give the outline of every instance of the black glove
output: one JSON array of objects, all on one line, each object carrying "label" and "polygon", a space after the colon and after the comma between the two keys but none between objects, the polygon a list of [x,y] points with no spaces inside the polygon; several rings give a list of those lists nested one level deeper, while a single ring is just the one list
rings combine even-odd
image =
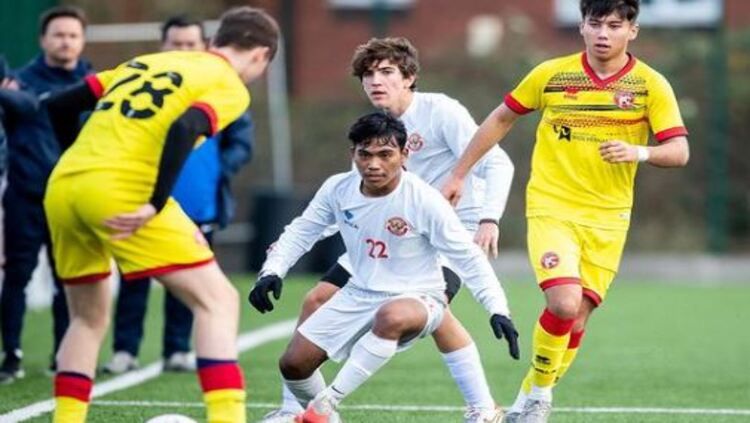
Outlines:
[{"label": "black glove", "polygon": [[498,314],[493,314],[490,320],[490,324],[497,339],[502,339],[504,335],[509,345],[509,354],[517,361],[520,357],[518,342],[518,333],[509,317]]},{"label": "black glove", "polygon": [[263,313],[272,311],[274,308],[273,304],[268,296],[269,291],[273,291],[273,295],[276,300],[280,298],[282,287],[282,280],[278,275],[270,274],[261,277],[255,284],[248,297],[249,303],[259,311]]}]

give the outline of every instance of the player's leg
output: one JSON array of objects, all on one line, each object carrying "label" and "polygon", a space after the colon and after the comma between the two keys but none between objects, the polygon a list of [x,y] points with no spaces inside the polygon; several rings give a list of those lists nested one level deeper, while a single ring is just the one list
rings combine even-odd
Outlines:
[{"label": "player's leg", "polygon": [[378,307],[370,330],[363,333],[352,346],[349,356],[330,386],[316,396],[305,412],[304,417],[312,416],[311,421],[317,421],[316,416],[325,416],[331,414],[342,400],[353,392],[387,363],[399,349],[403,350],[411,345],[418,339],[434,331],[442,320],[445,304],[424,294],[404,294],[389,300]]},{"label": "player's leg", "polygon": [[11,185],[7,190],[3,198],[4,210],[4,247],[5,255],[3,288],[0,294],[0,328],[4,357],[0,370],[0,383],[9,383],[24,376],[22,365],[21,337],[26,306],[26,296],[25,289],[38,262],[39,252],[43,242],[45,232],[44,228],[43,211],[26,196]]},{"label": "player's leg", "polygon": [[204,395],[209,422],[245,422],[245,393],[242,372],[237,363],[237,352],[236,343],[239,320],[239,294],[222,272],[214,261],[200,266],[179,270],[158,276],[159,281],[171,292],[192,310],[194,318],[198,373]]},{"label": "player's leg", "polygon": [[539,284],[545,295],[546,305],[534,328],[532,338],[532,365],[523,382],[516,400],[508,413],[510,422],[516,420],[533,422],[545,422],[551,412],[552,390],[555,378],[570,340],[570,333],[581,304],[582,294],[579,265],[581,254],[581,241],[571,223],[547,217],[533,217],[528,219],[528,242],[529,256]]},{"label": "player's leg", "polygon": [[584,247],[582,251],[581,270],[583,293],[583,301],[572,330],[569,344],[556,378],[556,383],[567,372],[577,355],[584,333],[586,324],[591,314],[603,301],[616,275],[627,235],[626,231],[583,227],[578,226],[577,231],[584,242]]},{"label": "player's leg", "polygon": [[[489,387],[478,350],[471,336],[461,323],[447,308],[442,322],[432,336],[446,366],[461,392],[467,406],[466,420],[471,421],[481,419],[499,418],[502,412],[497,408]],[[443,275],[446,282],[446,295],[450,302],[460,288],[461,282],[459,277],[450,269],[443,267]]]},{"label": "player's leg", "polygon": [[67,180],[50,181],[45,197],[44,205],[50,232],[56,269],[65,287],[70,318],[70,324],[61,342],[57,355],[57,371],[54,383],[55,407],[52,421],[68,423],[84,422],[88,409],[98,353],[109,323],[110,291],[108,281],[111,259],[100,239],[87,227],[74,210],[73,204],[83,204],[87,198],[95,202],[93,198],[73,194],[69,191],[73,185]]},{"label": "player's leg", "polygon": [[[318,283],[305,295],[298,319],[297,328],[303,323],[318,309],[346,284],[351,276],[347,270],[337,262],[326,272]],[[261,421],[263,423],[288,423],[293,422],[295,417],[305,409],[299,402],[282,378],[282,403],[279,409],[273,410],[265,415]],[[314,380],[322,381],[323,377],[319,370],[315,370],[315,374],[311,376]]]},{"label": "player's leg", "polygon": [[194,354],[191,353],[190,340],[193,324],[193,315],[191,310],[171,293],[172,292],[166,291],[164,300],[165,320],[164,324],[163,345],[162,355],[164,362],[163,371],[172,371],[177,372],[194,371],[196,366]]},{"label": "player's leg", "polygon": [[284,384],[293,396],[296,403],[300,408],[297,414],[303,411],[309,402],[324,389],[326,385],[322,375],[318,369],[328,358],[326,352],[320,347],[296,330],[293,337],[279,361],[279,367]]}]

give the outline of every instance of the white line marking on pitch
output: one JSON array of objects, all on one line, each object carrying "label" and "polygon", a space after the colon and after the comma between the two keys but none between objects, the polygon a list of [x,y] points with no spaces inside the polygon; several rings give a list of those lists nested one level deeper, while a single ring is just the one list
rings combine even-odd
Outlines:
[{"label": "white line marking on pitch", "polygon": [[[648,407],[555,407],[553,412],[574,413],[601,414],[621,413],[626,414],[681,414],[704,415],[731,415],[750,416],[750,409],[723,409],[701,408],[670,408]],[[448,412],[459,412],[464,411],[465,407],[455,406],[427,405],[389,405],[367,404],[340,405],[341,410],[360,410],[396,412],[413,411]],[[181,408],[200,408],[205,405],[200,402],[139,401],[113,401],[104,400],[95,401],[95,405],[117,407],[158,407]],[[278,403],[248,403],[246,407],[254,409],[270,409],[278,407]]]},{"label": "white line marking on pitch", "polygon": [[[162,362],[155,362],[141,369],[118,376],[104,382],[96,384],[93,389],[92,396],[94,398],[135,386],[157,377],[161,374]],[[241,334],[238,339],[237,345],[241,353],[292,334],[296,325],[296,319],[290,319]],[[50,399],[31,404],[25,407],[0,415],[0,422],[7,423],[12,423],[24,421],[52,411],[54,407],[54,400]]]}]

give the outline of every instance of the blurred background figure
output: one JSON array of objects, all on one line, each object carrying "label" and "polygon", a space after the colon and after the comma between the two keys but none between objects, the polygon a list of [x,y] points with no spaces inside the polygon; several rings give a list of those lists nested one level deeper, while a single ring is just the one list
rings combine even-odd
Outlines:
[{"label": "blurred background figure", "polygon": [[[234,214],[234,202],[230,189],[230,178],[251,159],[253,142],[253,125],[249,111],[217,135],[208,139],[193,151],[185,163],[172,194],[185,212],[197,225],[210,245],[212,245],[215,226],[225,227]],[[150,277],[126,281],[122,279],[114,320],[113,357],[103,368],[105,373],[119,374],[139,367],[137,358],[143,335],[143,329],[151,281]],[[190,352],[190,337],[192,329],[193,316],[189,308],[167,290],[164,303],[164,327],[162,349],[165,371],[195,371],[195,355]],[[166,20],[161,29],[161,51],[183,50],[206,50],[206,39],[202,22],[180,14]]]},{"label": "blurred background figure", "polygon": [[[46,112],[40,109],[39,112],[25,114],[11,122],[7,128],[9,152],[7,187],[3,197],[4,221],[4,284],[0,300],[0,326],[4,355],[0,370],[0,383],[9,383],[23,376],[21,336],[26,304],[25,289],[38,263],[40,249],[43,245],[52,264],[50,240],[42,201],[48,177],[59,157],[60,150],[51,128]],[[60,6],[48,10],[40,17],[39,38],[42,53],[15,73],[20,89],[42,99],[81,80],[92,71],[91,64],[80,58],[85,44],[84,31],[88,20],[81,9],[69,6]],[[53,270],[54,289],[53,300],[53,320],[54,346],[50,368],[55,370],[54,354],[68,325],[68,312],[60,283]]]}]

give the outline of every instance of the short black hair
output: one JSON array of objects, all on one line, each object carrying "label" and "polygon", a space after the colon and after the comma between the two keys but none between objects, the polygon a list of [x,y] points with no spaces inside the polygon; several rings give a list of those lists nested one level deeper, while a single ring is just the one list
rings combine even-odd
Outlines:
[{"label": "short black hair", "polygon": [[394,139],[401,150],[406,146],[407,134],[404,124],[397,118],[391,116],[383,112],[375,112],[360,117],[350,128],[348,136],[354,147],[361,144],[368,144],[372,141],[379,140],[387,143]]},{"label": "short black hair", "polygon": [[40,35],[45,35],[49,25],[52,20],[63,17],[68,17],[76,19],[79,21],[83,29],[85,29],[88,23],[86,15],[83,9],[73,6],[65,5],[63,6],[58,6],[47,10],[40,16],[39,27]]},{"label": "short black hair", "polygon": [[627,20],[633,22],[637,19],[639,12],[640,0],[581,0],[580,5],[581,14],[584,20],[588,17],[600,18],[605,17],[615,12],[619,17]]},{"label": "short black hair", "polygon": [[164,22],[161,27],[161,41],[163,42],[166,40],[169,29],[175,27],[180,28],[184,28],[193,26],[197,26],[200,30],[201,38],[205,40],[205,30],[202,21],[183,14],[184,15],[177,15],[170,17],[166,20]]}]

